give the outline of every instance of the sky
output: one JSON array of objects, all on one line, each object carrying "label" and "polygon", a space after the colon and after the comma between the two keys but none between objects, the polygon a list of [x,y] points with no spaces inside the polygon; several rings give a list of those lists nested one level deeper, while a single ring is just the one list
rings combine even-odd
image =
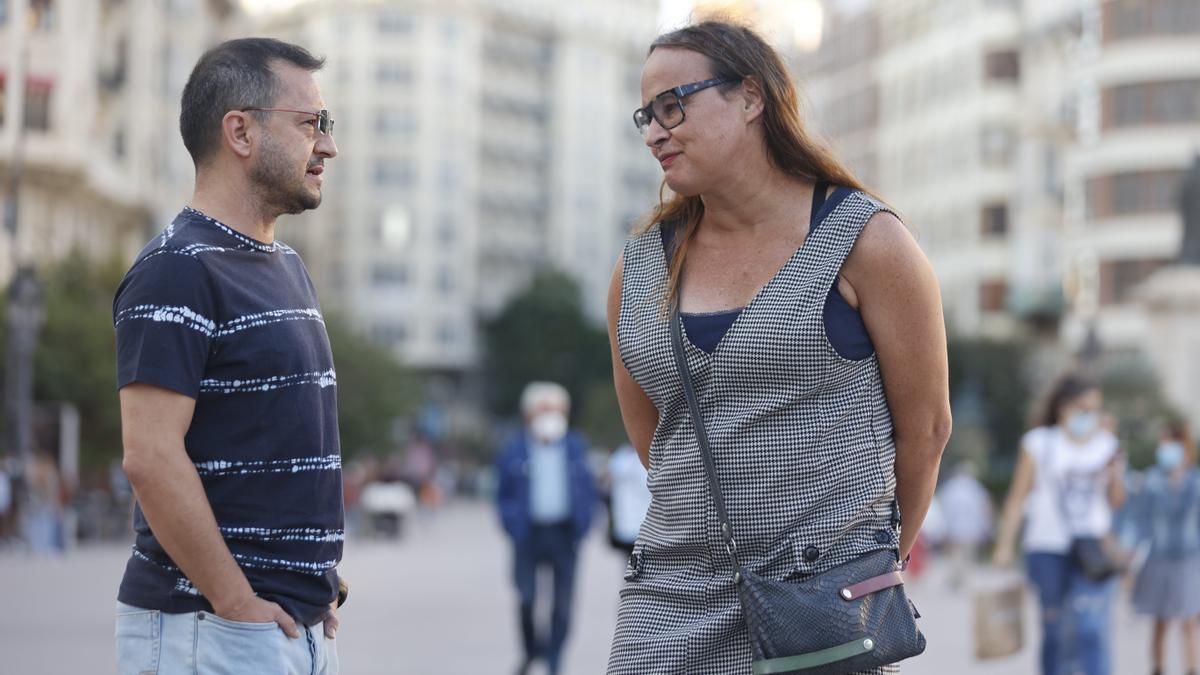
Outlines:
[{"label": "sky", "polygon": [[[820,39],[821,9],[818,0],[776,0],[762,4],[776,7],[773,14],[780,17],[779,23],[790,24],[795,28],[792,35],[779,37],[791,38],[796,45],[806,49],[815,48]],[[658,28],[660,32],[681,26],[686,23],[694,5],[694,0],[659,0],[660,6]],[[242,0],[243,5],[250,13],[259,13],[286,9],[303,0]],[[871,0],[838,0],[848,4],[866,4]]]}]

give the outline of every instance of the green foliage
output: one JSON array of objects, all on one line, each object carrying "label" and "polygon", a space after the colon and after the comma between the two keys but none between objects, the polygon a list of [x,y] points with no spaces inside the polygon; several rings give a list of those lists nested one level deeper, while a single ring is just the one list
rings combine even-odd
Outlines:
[{"label": "green foliage", "polygon": [[1105,407],[1117,418],[1117,432],[1122,448],[1128,455],[1132,466],[1142,468],[1154,462],[1154,452],[1164,425],[1177,414],[1165,400],[1159,381],[1151,366],[1140,358],[1134,357],[1114,358],[1102,369],[1101,380],[1105,398]]},{"label": "green foliage", "polygon": [[[120,415],[116,383],[115,333],[112,323],[112,299],[128,265],[116,258],[99,264],[78,250],[40,273],[44,291],[44,317],[35,354],[34,394],[36,402],[73,401],[81,415],[81,463],[84,469],[104,466],[122,454]],[[340,318],[327,318],[327,327],[333,347],[338,378],[339,420],[343,452],[348,457],[360,452],[384,453],[392,450],[394,421],[415,410],[421,388],[415,377],[398,363],[393,355],[354,332]],[[7,331],[4,301],[0,299],[0,344],[7,345]]]},{"label": "green foliage", "polygon": [[[579,419],[596,415],[594,432],[608,428],[603,409],[612,409],[614,402],[591,402],[592,397],[603,397],[602,385],[611,389],[611,361],[606,330],[588,322],[582,311],[578,286],[567,275],[554,271],[544,271],[536,276],[527,290],[514,298],[499,315],[484,325],[485,367],[489,389],[489,404],[494,413],[507,416],[518,414],[520,393],[530,381],[554,381],[566,387],[572,395],[574,416]],[[619,415],[614,423],[620,428]]]},{"label": "green foliage", "polygon": [[578,426],[592,443],[610,450],[628,441],[621,416],[614,385],[610,377],[591,382],[586,394],[585,402],[578,415]]},{"label": "green foliage", "polygon": [[[1000,458],[1000,464],[1015,459],[1019,439],[1028,427],[1028,413],[1031,402],[1031,391],[1027,376],[1027,359],[1034,345],[1023,341],[1004,341],[975,338],[953,338],[948,344],[950,390],[955,422],[955,437],[951,443],[950,458]],[[963,448],[955,443],[969,434],[981,438],[986,447]]]},{"label": "green foliage", "polygon": [[339,425],[342,453],[347,459],[362,453],[382,455],[394,450],[397,445],[395,435],[397,421],[412,415],[419,405],[422,386],[417,377],[399,363],[393,354],[354,330],[339,316],[326,316],[326,324],[336,364]]},{"label": "green foliage", "polygon": [[[1021,435],[1035,423],[1030,414],[1056,378],[1071,369],[1065,362],[1058,373],[1035,373],[1030,362],[1037,346],[1029,341],[955,338],[949,343],[951,399],[954,409],[954,433],[947,451],[946,464],[962,459],[986,460],[982,480],[997,494],[1007,489],[1016,459]],[[1153,461],[1153,452],[1163,425],[1172,415],[1153,369],[1141,359],[1133,355],[1110,354],[1105,357],[1100,377],[1106,408],[1116,418],[1117,434],[1134,467],[1143,467]]]},{"label": "green foliage", "polygon": [[[101,262],[92,261],[81,251],[75,250],[62,260],[40,271],[39,276],[43,291],[43,318],[34,355],[34,398],[37,403],[68,401],[75,404],[81,416],[81,465],[85,469],[104,465],[121,454],[121,435],[116,384],[115,334],[112,323],[112,303],[115,290],[123,277],[126,266],[117,258]],[[0,319],[4,324],[0,344],[7,348],[7,289]]]}]

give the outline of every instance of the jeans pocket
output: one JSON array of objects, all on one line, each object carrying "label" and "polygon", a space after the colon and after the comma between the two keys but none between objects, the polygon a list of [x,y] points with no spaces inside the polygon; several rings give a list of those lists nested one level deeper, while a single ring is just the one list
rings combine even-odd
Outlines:
[{"label": "jeans pocket", "polygon": [[208,621],[219,626],[232,630],[239,631],[255,631],[282,630],[276,622],[246,622],[227,619],[220,617],[213,613],[209,612],[205,612],[199,617],[203,621]]},{"label": "jeans pocket", "polygon": [[240,622],[222,618],[210,612],[200,612],[197,617],[195,644],[197,673],[219,675],[243,673],[289,673],[288,658],[289,639],[275,622],[259,623]]},{"label": "jeans pocket", "polygon": [[142,610],[125,606],[118,608],[115,625],[117,671],[119,675],[155,675],[158,671],[161,644],[160,625],[160,612],[156,610]]}]

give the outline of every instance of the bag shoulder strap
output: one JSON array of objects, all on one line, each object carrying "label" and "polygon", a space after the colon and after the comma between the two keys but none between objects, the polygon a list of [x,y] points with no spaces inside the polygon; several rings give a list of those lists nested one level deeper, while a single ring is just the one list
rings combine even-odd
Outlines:
[{"label": "bag shoulder strap", "polygon": [[679,302],[672,306],[670,317],[673,349],[685,396],[691,415],[712,498],[717,512],[722,537],[733,567],[736,580],[741,578],[741,567],[737,557],[737,548],[731,525],[720,488],[714,460],[685,354],[679,312]]}]

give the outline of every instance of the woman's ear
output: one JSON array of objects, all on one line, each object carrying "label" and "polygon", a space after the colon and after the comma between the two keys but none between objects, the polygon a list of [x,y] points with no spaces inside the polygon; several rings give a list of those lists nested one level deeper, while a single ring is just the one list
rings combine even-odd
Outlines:
[{"label": "woman's ear", "polygon": [[761,83],[756,76],[746,76],[742,81],[740,89],[744,116],[747,123],[753,122],[761,117],[765,106],[765,97]]}]

